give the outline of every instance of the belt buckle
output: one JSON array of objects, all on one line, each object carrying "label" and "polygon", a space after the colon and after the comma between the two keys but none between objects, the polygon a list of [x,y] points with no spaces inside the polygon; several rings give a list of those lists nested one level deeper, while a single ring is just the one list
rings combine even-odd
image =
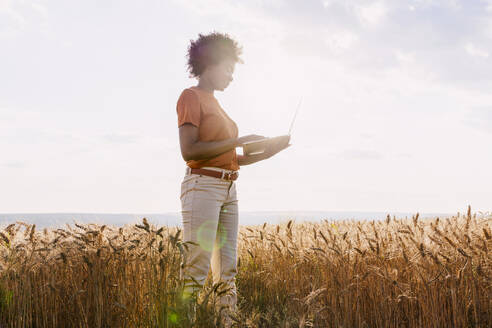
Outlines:
[{"label": "belt buckle", "polygon": [[221,179],[224,179],[229,181],[233,178],[231,178],[232,173],[230,172],[222,171]]}]

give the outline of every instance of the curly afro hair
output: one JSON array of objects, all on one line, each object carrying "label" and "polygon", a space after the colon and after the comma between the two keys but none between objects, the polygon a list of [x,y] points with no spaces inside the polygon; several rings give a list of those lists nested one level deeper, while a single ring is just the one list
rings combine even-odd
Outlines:
[{"label": "curly afro hair", "polygon": [[227,34],[216,32],[214,32],[207,35],[199,34],[198,40],[192,41],[188,48],[187,59],[188,57],[187,65],[191,77],[199,77],[203,72],[207,66],[218,64],[225,59],[231,59],[236,62],[243,63],[243,60],[239,57],[242,53],[242,49],[235,40],[234,40]]}]

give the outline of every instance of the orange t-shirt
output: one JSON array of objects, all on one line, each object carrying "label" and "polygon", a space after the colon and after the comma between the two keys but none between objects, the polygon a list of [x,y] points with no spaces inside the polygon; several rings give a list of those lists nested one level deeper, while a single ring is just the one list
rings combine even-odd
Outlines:
[{"label": "orange t-shirt", "polygon": [[[213,94],[196,87],[191,87],[183,90],[177,102],[178,128],[186,123],[190,123],[198,128],[199,132],[199,140],[204,142],[217,141],[238,137],[238,129],[236,124],[225,112],[221,107]],[[190,160],[186,162],[187,166],[191,168],[199,168],[208,166],[221,168],[229,170],[239,170],[237,155],[235,149],[233,149],[215,157],[201,160]]]}]

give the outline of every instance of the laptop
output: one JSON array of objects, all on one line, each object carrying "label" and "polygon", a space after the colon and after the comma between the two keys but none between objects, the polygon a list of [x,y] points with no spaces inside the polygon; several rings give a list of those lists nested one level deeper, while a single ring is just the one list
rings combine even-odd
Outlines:
[{"label": "laptop", "polygon": [[[243,154],[246,155],[252,155],[259,154],[264,152],[269,142],[273,139],[277,138],[279,137],[275,137],[271,138],[266,138],[258,140],[247,142],[243,144]],[[301,98],[296,109],[295,113],[290,125],[287,136],[291,136],[292,131],[293,127],[295,121],[302,101],[302,98]]]}]

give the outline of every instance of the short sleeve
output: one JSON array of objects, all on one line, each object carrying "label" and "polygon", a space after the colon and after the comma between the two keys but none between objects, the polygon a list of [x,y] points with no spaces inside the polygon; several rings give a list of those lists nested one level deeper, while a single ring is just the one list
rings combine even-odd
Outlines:
[{"label": "short sleeve", "polygon": [[181,94],[178,100],[176,108],[177,112],[178,120],[178,127],[179,127],[186,123],[190,123],[199,128],[200,123],[201,113],[200,102],[197,94],[189,89],[185,89]]}]

